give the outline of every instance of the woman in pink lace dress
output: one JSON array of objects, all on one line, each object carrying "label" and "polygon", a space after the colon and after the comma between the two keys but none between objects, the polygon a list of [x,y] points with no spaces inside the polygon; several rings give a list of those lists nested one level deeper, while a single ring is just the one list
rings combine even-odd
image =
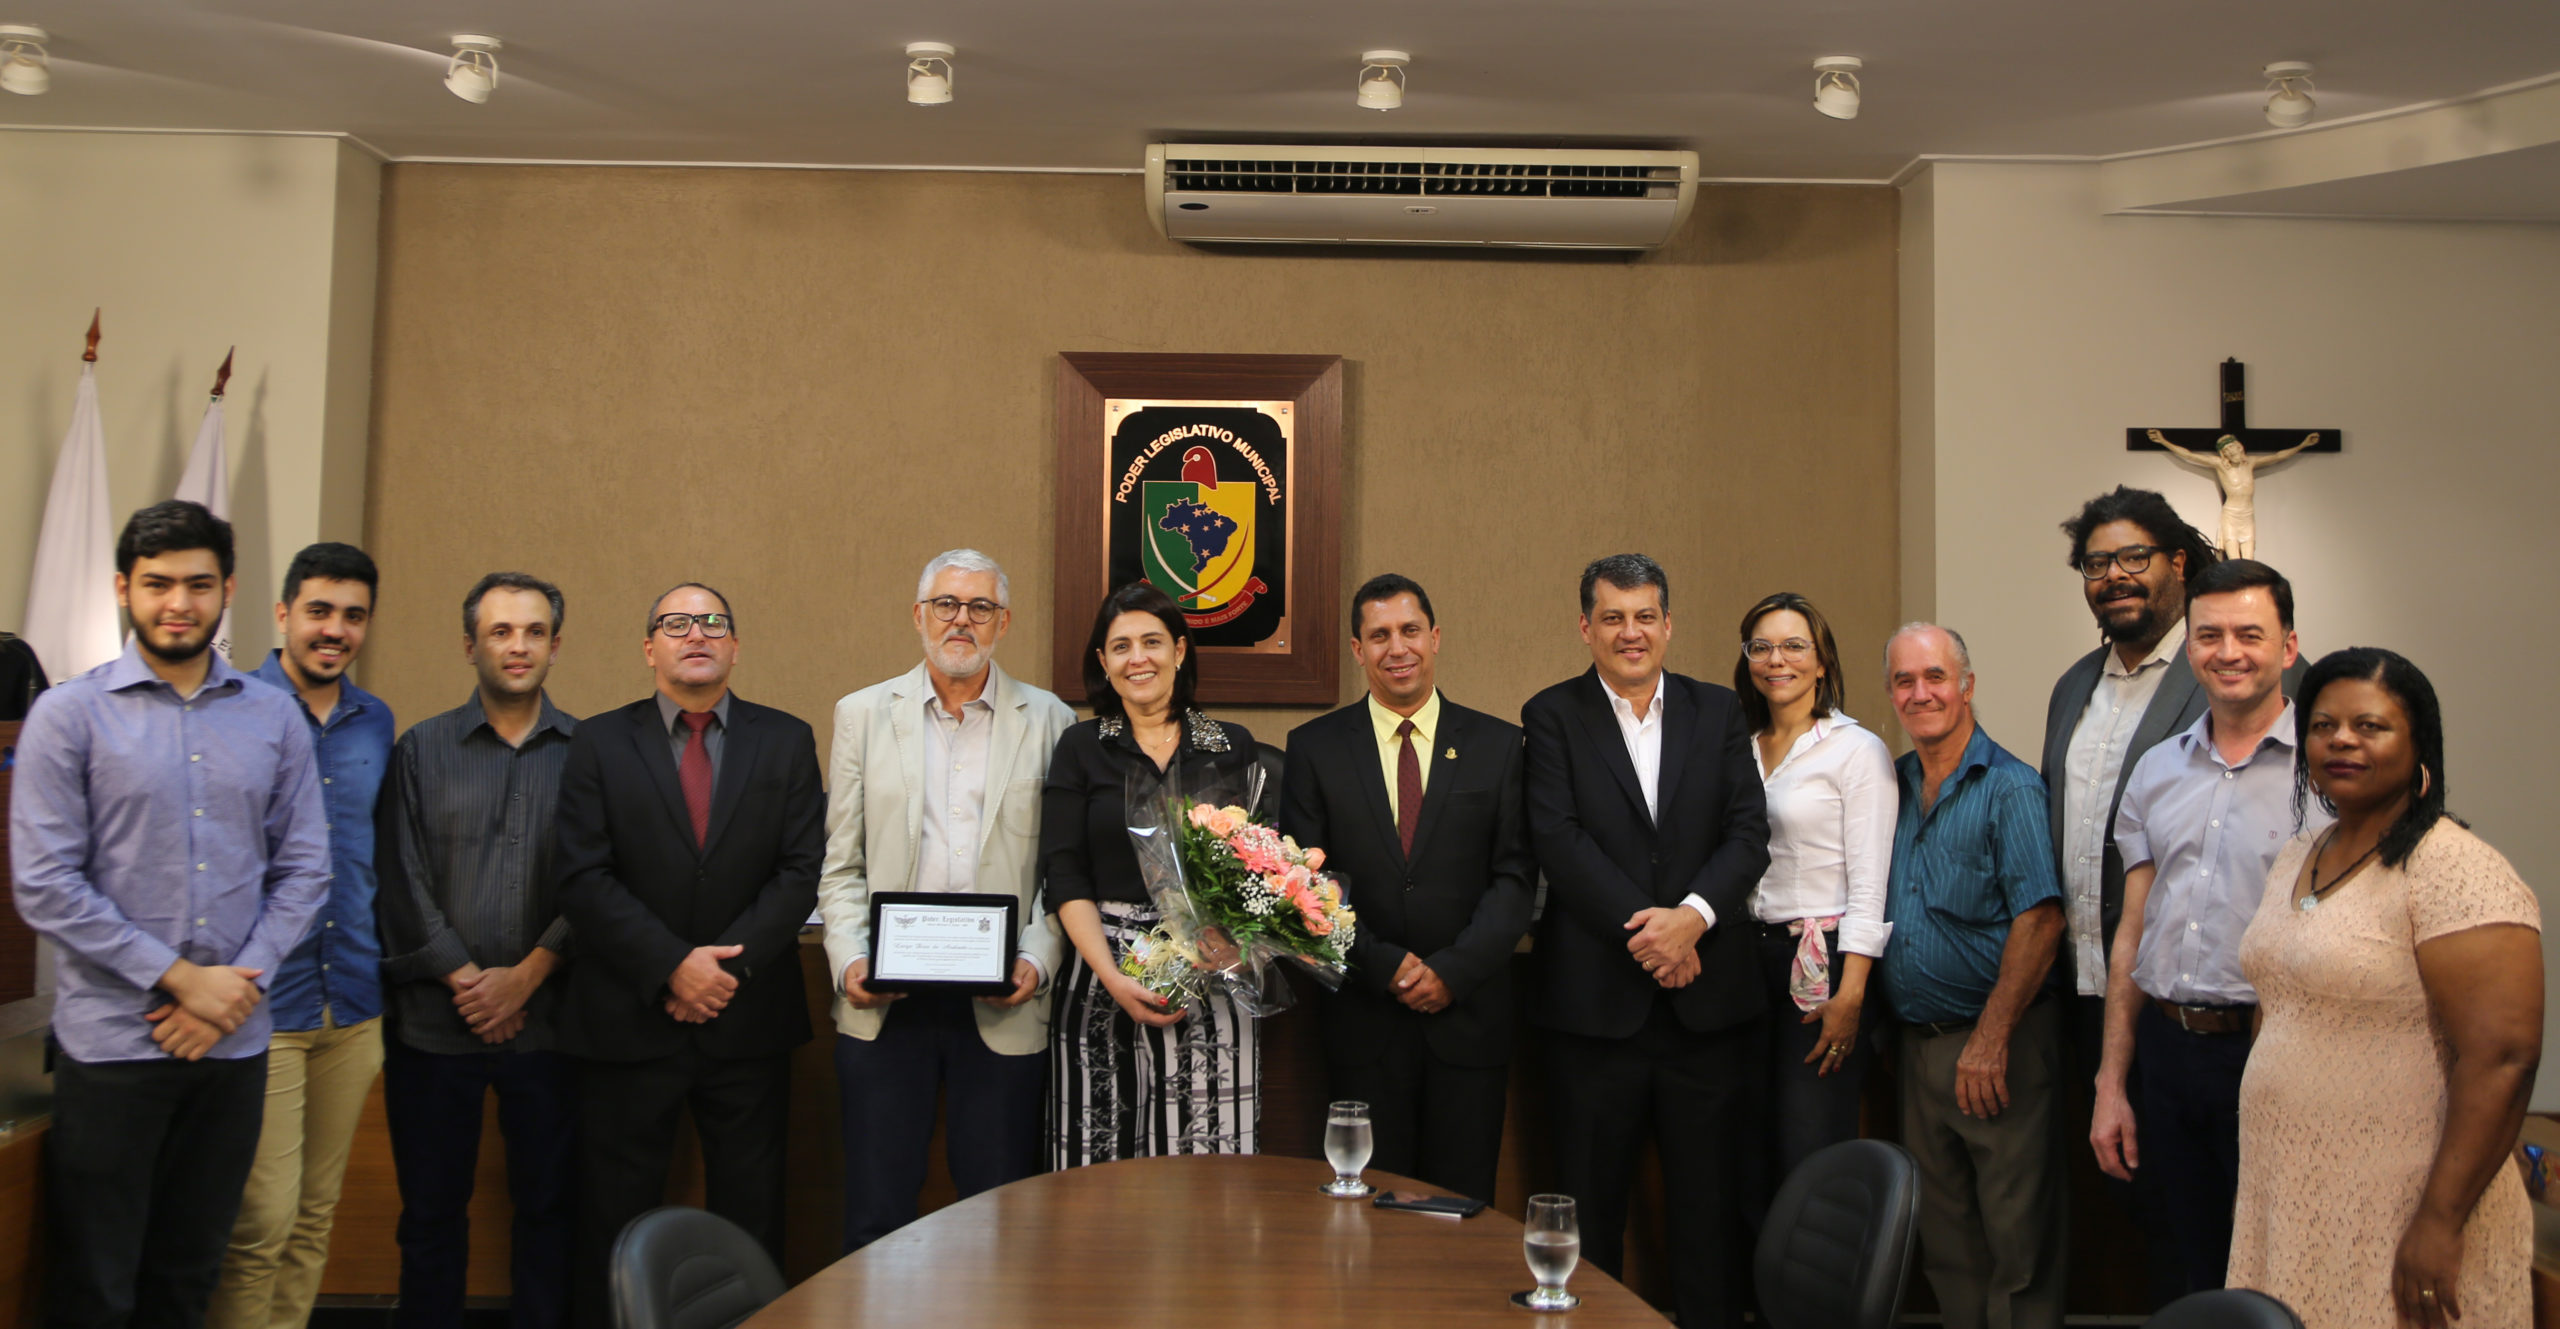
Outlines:
[{"label": "woman in pink lace dress", "polygon": [[2538,902],[2504,858],[2446,813],[2441,718],[2432,686],[2410,662],[2388,651],[2354,647],[2319,660],[2300,688],[2298,778],[2338,815],[2334,828],[2298,838],[2280,855],[2240,950],[2243,969],[2261,997],[2263,1023],[2241,1087],[2240,1175],[2229,1285],[2263,1290],[2293,1305],[2311,1329],[2441,1329],[2457,1316],[2463,1329],[2522,1329],[2530,1320],[2531,1215],[2511,1157],[2541,1048],[2542,977]]}]

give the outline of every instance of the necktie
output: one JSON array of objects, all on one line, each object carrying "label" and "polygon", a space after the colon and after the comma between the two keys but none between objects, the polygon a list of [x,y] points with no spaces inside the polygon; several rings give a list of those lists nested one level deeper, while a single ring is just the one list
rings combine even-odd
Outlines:
[{"label": "necktie", "polygon": [[1411,738],[1416,728],[1410,719],[1402,721],[1396,733],[1400,741],[1397,769],[1397,821],[1402,850],[1408,858],[1413,851],[1423,796],[1423,784],[1419,762]]},{"label": "necktie", "polygon": [[714,716],[714,712],[680,712],[680,721],[690,732],[679,766],[680,783],[687,806],[697,847],[702,847],[707,838],[713,782],[713,769],[707,746],[707,729]]}]

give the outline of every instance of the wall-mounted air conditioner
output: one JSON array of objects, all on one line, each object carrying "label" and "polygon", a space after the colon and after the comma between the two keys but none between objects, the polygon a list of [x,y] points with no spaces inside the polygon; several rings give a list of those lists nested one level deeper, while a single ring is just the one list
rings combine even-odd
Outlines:
[{"label": "wall-mounted air conditioner", "polygon": [[1256,145],[1158,144],[1147,148],[1145,197],[1150,216],[1166,238],[1197,243],[1321,243],[1465,245],[1640,250],[1661,246],[1676,234],[1694,203],[1699,162],[1695,152],[1567,149],[1297,147]]}]

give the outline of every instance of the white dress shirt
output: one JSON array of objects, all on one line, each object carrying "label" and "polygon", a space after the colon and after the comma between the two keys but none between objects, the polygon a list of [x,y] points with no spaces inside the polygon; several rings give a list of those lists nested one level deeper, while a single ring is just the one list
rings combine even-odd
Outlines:
[{"label": "white dress shirt", "polygon": [[[1658,673],[1650,702],[1641,714],[1604,681],[1599,681],[1626,744],[1651,818],[1659,824],[1658,790],[1664,727],[1665,679]],[[1718,920],[1711,906],[1696,893],[1685,896],[1682,903],[1699,914],[1711,930]]]},{"label": "white dress shirt", "polygon": [[[1893,929],[1883,914],[1900,795],[1890,753],[1883,740],[1843,713],[1817,717],[1812,728],[1796,740],[1774,770],[1762,769],[1770,828],[1770,864],[1750,900],[1754,918],[1767,924],[1838,917],[1839,950],[1879,958]],[[1759,743],[1753,742],[1755,765],[1761,761]]]},{"label": "white dress shirt", "polygon": [[2186,629],[2181,618],[2139,664],[2128,669],[2115,649],[2104,652],[2102,673],[2070,741],[2065,764],[2063,883],[2069,944],[2072,948],[2077,989],[2081,995],[2104,995],[2108,963],[2103,932],[2102,876],[2110,807],[2134,732],[2168,672],[2183,655]]},{"label": "white dress shirt", "polygon": [[[962,705],[960,717],[954,718],[928,689],[923,701],[927,719],[921,729],[923,778],[920,794],[920,831],[914,891],[938,893],[971,893],[979,890],[976,879],[986,794],[994,709],[985,694]],[[1040,968],[1038,958],[1025,953],[1020,956]]]},{"label": "white dress shirt", "polygon": [[993,725],[993,707],[983,695],[964,704],[955,719],[929,690],[923,701],[927,719],[921,730],[924,778],[921,791],[921,839],[914,891],[941,893],[975,892],[975,871],[985,799],[987,754]]}]

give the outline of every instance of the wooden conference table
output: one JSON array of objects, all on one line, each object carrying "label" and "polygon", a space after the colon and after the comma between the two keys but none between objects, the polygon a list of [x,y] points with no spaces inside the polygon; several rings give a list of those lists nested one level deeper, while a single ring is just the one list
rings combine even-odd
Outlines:
[{"label": "wooden conference table", "polygon": [[[1568,1315],[1538,1315],[1510,1306],[1508,1296],[1533,1284],[1522,1255],[1522,1224],[1490,1209],[1463,1220],[1376,1209],[1368,1200],[1336,1200],[1317,1192],[1332,1172],[1320,1161],[1270,1156],[1196,1156],[1132,1160],[1036,1176],[940,1210],[829,1266],[749,1320],[754,1329],[1042,1324],[1059,1329],[1191,1324],[1216,1329],[1333,1324],[1580,1326],[1661,1326],[1668,1322],[1627,1289],[1585,1264],[1568,1284],[1583,1304]],[[1402,1190],[1437,1190],[1372,1170],[1365,1177],[1373,1185]]]}]

